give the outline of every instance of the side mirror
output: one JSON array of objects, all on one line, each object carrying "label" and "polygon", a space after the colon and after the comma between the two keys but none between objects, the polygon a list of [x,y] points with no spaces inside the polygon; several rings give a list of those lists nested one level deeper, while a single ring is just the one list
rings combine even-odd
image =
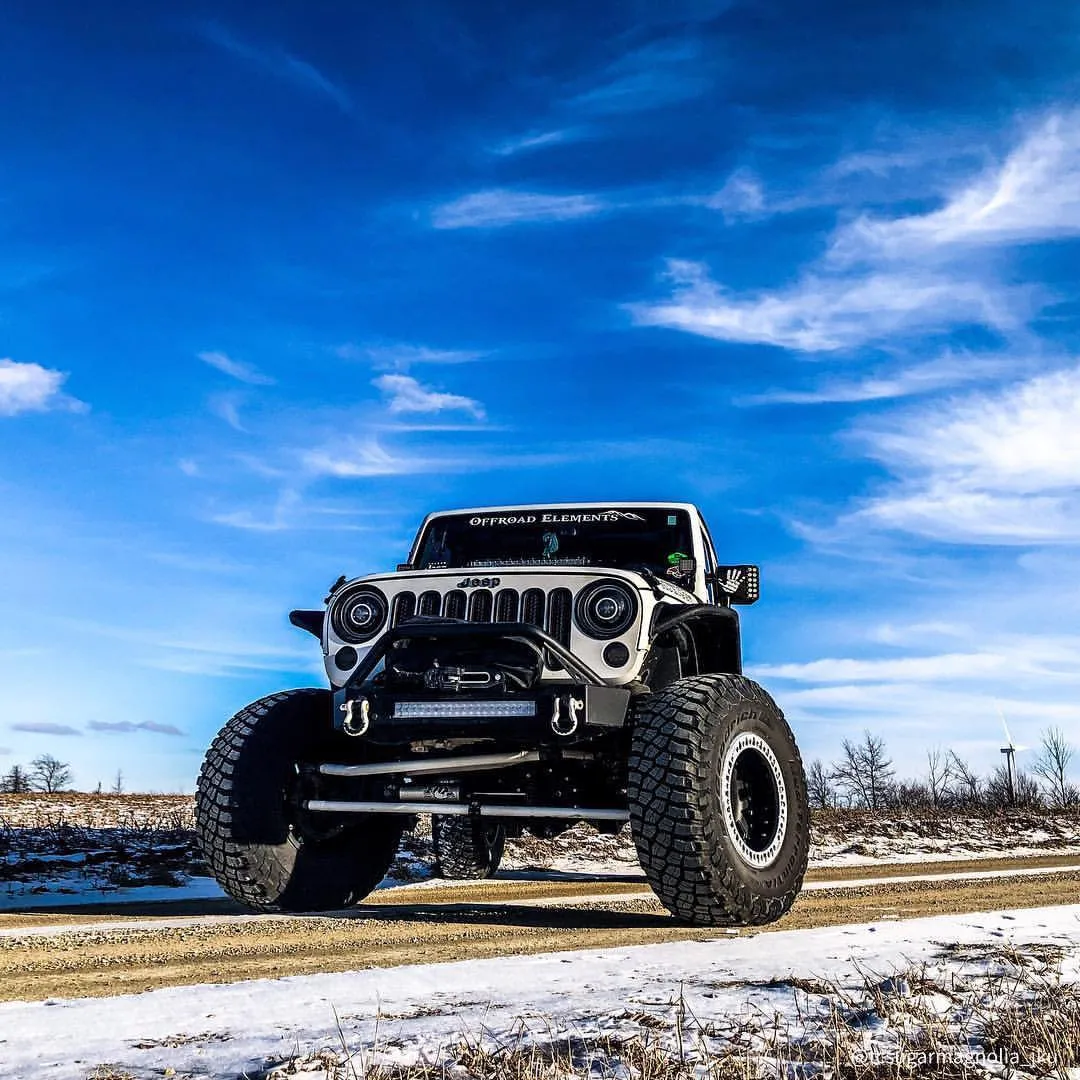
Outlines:
[{"label": "side mirror", "polygon": [[760,597],[760,572],[756,565],[741,564],[737,565],[719,566],[708,582],[717,590],[721,600],[725,600],[730,604],[738,604],[747,605],[755,603]]}]

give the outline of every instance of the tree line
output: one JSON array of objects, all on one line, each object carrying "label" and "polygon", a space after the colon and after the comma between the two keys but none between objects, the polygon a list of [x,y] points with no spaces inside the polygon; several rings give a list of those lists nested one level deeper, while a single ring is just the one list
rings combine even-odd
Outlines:
[{"label": "tree line", "polygon": [[1080,788],[1069,775],[1076,751],[1057,727],[1045,729],[1039,748],[1027,771],[1004,762],[986,776],[979,775],[954,750],[928,749],[924,773],[915,779],[898,779],[883,738],[867,730],[860,741],[844,740],[840,760],[826,766],[820,759],[812,761],[806,771],[810,804],[814,809],[853,808],[873,810],[904,809],[997,809],[1011,806],[1062,809],[1080,806]]},{"label": "tree line", "polygon": [[[43,754],[33,760],[29,766],[13,765],[6,774],[0,775],[0,794],[22,794],[34,792],[51,793],[72,790],[72,771],[69,763],[62,761],[50,754]],[[122,771],[118,771],[110,792],[114,794],[120,794],[124,791]],[[103,786],[100,780],[95,790],[97,794],[103,793]]]}]

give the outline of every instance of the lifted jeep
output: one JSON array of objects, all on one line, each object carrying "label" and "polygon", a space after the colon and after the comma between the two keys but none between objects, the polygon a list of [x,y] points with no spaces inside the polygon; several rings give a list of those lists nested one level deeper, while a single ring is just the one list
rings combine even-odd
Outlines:
[{"label": "lifted jeep", "polygon": [[292,611],[291,622],[320,638],[331,689],[288,690],[257,701],[231,718],[211,745],[197,781],[196,829],[215,876],[230,896],[260,911],[327,910],[356,904],[385,877],[407,824],[419,813],[431,813],[438,870],[447,877],[487,877],[497,870],[506,835],[556,836],[581,819],[612,833],[628,821],[645,875],[660,901],[679,919],[705,926],[758,924],[776,920],[790,908],[802,884],[809,844],[807,786],[795,740],[780,710],[762,688],[742,675],[739,617],[733,605],[755,603],[760,589],[757,567],[720,565],[701,513],[690,504],[510,506],[439,513],[425,519],[408,558],[395,572],[335,582],[322,609]]}]

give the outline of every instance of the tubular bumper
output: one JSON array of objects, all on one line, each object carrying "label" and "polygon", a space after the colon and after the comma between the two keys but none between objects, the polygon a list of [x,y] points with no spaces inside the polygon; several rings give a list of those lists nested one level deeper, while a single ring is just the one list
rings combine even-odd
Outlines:
[{"label": "tubular bumper", "polygon": [[[604,730],[620,729],[625,723],[631,694],[626,688],[608,686],[587,664],[543,630],[528,623],[480,624],[434,619],[415,619],[393,628],[379,637],[343,687],[334,694],[333,729],[376,742],[397,743],[422,739],[482,736],[530,744],[570,742]],[[528,646],[542,659],[559,663],[568,677],[561,681],[545,680],[526,691],[507,691],[502,688],[433,690],[383,685],[375,670],[397,643],[416,640],[511,641]]]}]

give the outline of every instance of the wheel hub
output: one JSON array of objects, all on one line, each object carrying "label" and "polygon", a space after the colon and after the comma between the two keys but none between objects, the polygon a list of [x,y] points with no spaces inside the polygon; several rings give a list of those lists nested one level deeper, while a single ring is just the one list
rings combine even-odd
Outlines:
[{"label": "wheel hub", "polygon": [[778,857],[786,836],[788,813],[788,803],[785,783],[779,761],[769,744],[758,734],[743,731],[728,746],[722,762],[720,778],[720,792],[724,820],[728,835],[741,859],[754,869],[762,869],[772,864]]}]

